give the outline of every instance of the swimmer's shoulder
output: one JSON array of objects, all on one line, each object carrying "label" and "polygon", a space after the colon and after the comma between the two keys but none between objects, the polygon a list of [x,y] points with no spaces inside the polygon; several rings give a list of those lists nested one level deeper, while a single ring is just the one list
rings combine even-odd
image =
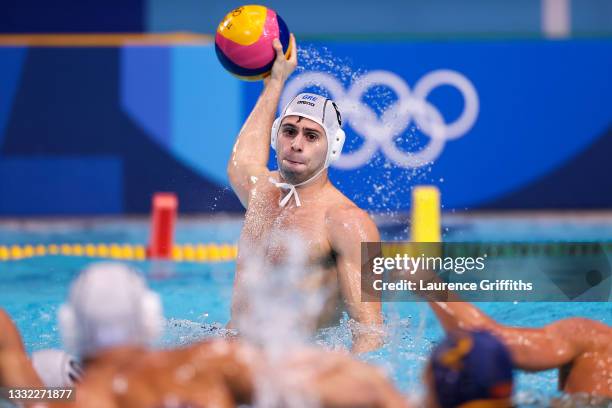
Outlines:
[{"label": "swimmer's shoulder", "polygon": [[360,208],[351,200],[347,197],[334,186],[327,197],[326,218],[336,221],[343,221],[352,218],[356,218],[361,221],[368,220],[372,221],[368,213]]},{"label": "swimmer's shoulder", "polygon": [[370,215],[341,193],[338,194],[342,195],[337,200],[333,200],[327,208],[325,216],[328,233],[334,235],[345,236],[349,234],[363,242],[379,240],[379,233],[376,225]]}]

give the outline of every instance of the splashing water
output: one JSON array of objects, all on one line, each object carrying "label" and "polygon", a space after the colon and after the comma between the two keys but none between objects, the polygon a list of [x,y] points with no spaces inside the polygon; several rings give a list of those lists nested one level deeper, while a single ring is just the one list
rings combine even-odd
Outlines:
[{"label": "splashing water", "polygon": [[244,256],[245,295],[248,308],[247,313],[241,313],[237,320],[237,326],[241,334],[250,341],[261,346],[274,357],[277,352],[284,353],[288,347],[304,345],[310,337],[324,302],[324,291],[309,287],[308,282],[320,272],[307,265],[307,256],[302,239],[293,233],[287,232],[275,232],[267,244],[268,253],[272,247],[275,252],[283,254],[277,263],[270,262],[270,257],[260,253],[261,249],[241,246]]},{"label": "splashing water", "polygon": [[[419,167],[401,169],[394,165],[379,151],[362,167],[343,173],[342,180],[333,180],[340,190],[351,190],[350,198],[360,205],[366,205],[374,212],[390,217],[397,216],[401,205],[405,208],[405,204],[410,198],[411,186],[418,184],[440,183],[439,179],[434,180],[431,175],[432,163],[426,163]],[[299,64],[296,70],[297,75],[310,71],[322,72],[332,75],[348,88],[363,77],[368,71],[362,68],[356,67],[350,59],[336,56],[325,46],[306,44],[298,48],[298,58]],[[361,102],[367,105],[379,119],[397,102],[398,97],[390,87],[374,84],[361,96]],[[408,155],[417,153],[427,145],[428,141],[419,127],[413,124],[404,131],[394,136],[393,141],[399,150]],[[343,153],[349,153],[361,147],[364,141],[359,128],[352,128],[351,118],[345,118],[345,131],[347,131],[347,139]],[[331,97],[330,92],[319,84],[314,84],[304,90]],[[390,118],[380,124],[385,127],[391,127]]]},{"label": "splashing water", "polygon": [[215,338],[230,338],[236,335],[235,330],[227,329],[222,324],[217,322],[211,323],[202,323],[185,319],[178,319],[172,318],[165,321],[165,334],[158,345],[169,348],[180,346],[184,346],[208,339]]},{"label": "splashing water", "polygon": [[[263,255],[260,248],[242,246],[244,284],[245,310],[236,317],[236,324],[242,336],[249,342],[261,346],[266,364],[257,380],[257,406],[268,407],[280,406],[293,407],[315,407],[317,403],[295,392],[296,372],[285,365],[288,357],[298,354],[310,341],[327,296],[327,290],[316,285],[321,271],[307,264],[308,261],[303,239],[293,233],[279,232],[273,235],[267,244],[268,257]],[[281,256],[277,257],[269,257],[270,249]],[[275,263],[268,261],[272,258],[281,259]]]}]

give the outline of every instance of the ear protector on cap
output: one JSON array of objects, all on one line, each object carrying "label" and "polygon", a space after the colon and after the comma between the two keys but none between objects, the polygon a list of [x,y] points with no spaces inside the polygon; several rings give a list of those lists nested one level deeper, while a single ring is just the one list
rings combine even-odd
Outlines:
[{"label": "ear protector on cap", "polygon": [[64,387],[73,386],[80,382],[83,376],[83,369],[80,363],[72,356],[62,350],[56,349],[44,349],[32,353],[31,359],[33,367],[46,387]]}]

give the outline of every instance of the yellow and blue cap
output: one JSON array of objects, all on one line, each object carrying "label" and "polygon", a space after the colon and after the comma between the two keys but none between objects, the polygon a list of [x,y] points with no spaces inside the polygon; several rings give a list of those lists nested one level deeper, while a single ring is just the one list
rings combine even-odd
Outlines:
[{"label": "yellow and blue cap", "polygon": [[512,407],[513,369],[511,355],[503,343],[491,333],[484,331],[452,333],[437,346],[432,353],[431,362],[436,399],[441,408],[459,407],[464,408],[499,408]]}]

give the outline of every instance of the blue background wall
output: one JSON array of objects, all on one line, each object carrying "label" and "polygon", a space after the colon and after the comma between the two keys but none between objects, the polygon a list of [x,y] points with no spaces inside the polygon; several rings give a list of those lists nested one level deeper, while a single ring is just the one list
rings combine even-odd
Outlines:
[{"label": "blue background wall", "polygon": [[[210,43],[193,46],[176,46],[100,48],[38,48],[0,47],[0,215],[143,213],[148,211],[151,193],[162,190],[177,191],[184,212],[241,211],[241,207],[226,183],[225,167],[235,136],[261,89],[261,84],[240,82],[222,70]],[[435,183],[442,189],[444,208],[609,208],[612,204],[610,184],[612,140],[612,80],[612,40],[513,41],[339,42],[302,43],[300,54],[302,65],[293,78],[315,71],[327,71],[346,92],[355,78],[378,69],[397,76],[414,97],[428,75],[441,69],[456,73],[473,86],[479,105],[470,127],[446,142],[430,164],[401,167],[375,144],[363,165],[349,169],[332,169],[331,178],[357,203],[374,211],[406,210],[413,184]],[[416,99],[441,115],[443,127],[460,117],[465,107],[464,95],[455,86],[438,82],[424,99]],[[417,153],[432,143],[432,130],[413,118],[403,118],[406,129],[395,137],[395,145],[401,154]],[[370,89],[356,97],[377,117],[398,103],[398,95],[383,83],[374,83]],[[345,115],[348,138],[346,153],[356,152],[371,137],[349,112]],[[318,91],[326,94],[330,89],[319,86]],[[324,62],[335,61],[331,68]]]},{"label": "blue background wall", "polygon": [[70,0],[1,0],[0,5],[0,33],[65,33],[86,32],[90,33],[113,32],[135,32],[146,31],[146,18],[147,2],[140,0],[116,0],[94,1]]},{"label": "blue background wall", "polygon": [[[280,12],[300,41],[300,67],[293,77],[299,81],[310,72],[326,72],[344,95],[358,78],[379,70],[388,82],[391,77],[410,95],[401,97],[383,80],[343,101],[348,138],[345,153],[363,152],[365,158],[359,166],[331,169],[331,178],[360,205],[374,211],[407,210],[412,185],[433,183],[441,187],[445,209],[568,208],[612,208],[612,190],[610,186],[612,139],[612,80],[612,39],[612,4],[606,0],[556,1],[521,0],[513,1],[467,0],[325,2],[317,0],[305,3],[273,1],[262,2]],[[96,47],[92,48],[0,46],[0,215],[147,213],[153,191],[177,191],[183,212],[243,211],[227,184],[225,165],[237,132],[256,99],[262,85],[240,82],[224,72],[217,60],[211,43],[191,45]],[[0,33],[166,32],[173,31],[213,32],[221,16],[242,2],[139,0],[98,2],[11,0],[0,3]],[[544,22],[546,4],[567,4],[567,29],[562,40],[542,40],[548,33]],[[410,104],[409,114],[395,121],[402,130],[392,135],[396,159],[376,140],[385,132],[381,118],[402,104]],[[465,93],[452,84],[439,82],[450,74],[472,88],[477,102],[468,109],[473,115],[468,126],[452,136],[448,125],[459,119],[466,108]],[[431,163],[402,165],[397,159],[410,161],[427,149],[435,150]],[[372,118],[362,124],[345,104],[359,103]],[[433,78],[432,87],[424,98],[417,90]],[[312,90],[329,94],[329,87],[321,86]],[[597,39],[568,39],[595,34]]]}]

